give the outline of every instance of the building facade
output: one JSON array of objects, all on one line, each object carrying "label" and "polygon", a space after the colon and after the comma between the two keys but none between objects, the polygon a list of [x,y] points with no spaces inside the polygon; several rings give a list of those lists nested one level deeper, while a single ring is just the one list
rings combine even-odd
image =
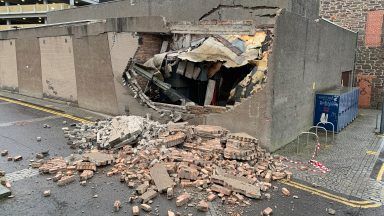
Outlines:
[{"label": "building facade", "polygon": [[361,91],[359,101],[360,107],[367,108],[380,108],[383,100],[384,70],[384,47],[383,33],[384,5],[384,0],[321,0],[321,16],[334,22],[341,26],[358,32],[359,36],[358,41],[358,47],[356,59],[356,85],[359,86]]},{"label": "building facade", "polygon": [[[340,86],[343,74],[354,70],[354,62],[357,34],[323,19],[319,19],[318,0],[256,0],[238,0],[234,3],[223,0],[169,0],[148,2],[144,1],[120,1],[53,12],[47,15],[59,23],[36,28],[12,30],[0,32],[0,88],[33,97],[61,100],[82,108],[115,115],[126,114],[145,116],[148,112],[155,119],[163,122],[184,120],[192,124],[208,124],[222,126],[234,132],[244,132],[257,138],[260,144],[271,151],[275,151],[293,140],[303,131],[307,131],[313,124],[314,97],[316,92]],[[152,82],[147,82],[153,91],[148,91],[147,85],[139,86],[140,77],[126,82],[127,86],[123,86],[122,75],[128,76],[125,69],[129,61],[146,62],[156,56],[162,57],[161,65],[165,62],[166,68],[160,69],[162,76],[168,79],[168,85],[160,85],[164,88],[169,85],[177,92],[190,92],[185,98],[196,103],[173,103],[174,96],[168,98],[172,101],[163,100],[167,92],[159,94],[156,87],[152,88]],[[207,57],[196,56],[198,60],[186,54],[173,55],[189,49],[222,50],[225,54],[210,53]],[[193,94],[193,89],[199,89],[204,98]],[[212,65],[205,65],[206,58],[215,59]],[[98,19],[93,21],[78,21],[89,18]],[[227,103],[231,97],[235,95],[233,103]],[[208,87],[214,81],[223,85],[212,85]],[[195,8],[196,13],[189,12],[191,8]],[[207,84],[206,90],[199,88]],[[137,76],[133,72],[129,77]]]}]

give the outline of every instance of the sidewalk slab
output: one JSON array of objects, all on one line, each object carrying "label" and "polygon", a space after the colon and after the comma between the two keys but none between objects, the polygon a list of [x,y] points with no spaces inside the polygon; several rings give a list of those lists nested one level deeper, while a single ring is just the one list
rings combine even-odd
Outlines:
[{"label": "sidewalk slab", "polygon": [[[288,163],[294,174],[294,178],[308,183],[349,197],[353,197],[361,199],[369,199],[384,202],[384,186],[383,182],[377,182],[375,178],[371,178],[371,174],[379,155],[374,153],[380,152],[383,146],[383,140],[375,134],[376,118],[379,110],[361,110],[358,118],[335,136],[335,140],[332,142],[332,136],[328,133],[328,143],[325,143],[325,134],[322,135],[320,141],[321,146],[319,154],[315,159],[330,169],[330,172],[322,173],[314,167],[307,163],[311,157],[315,147],[315,141],[310,139],[307,146],[305,146],[301,152],[297,153],[297,144],[296,140],[276,153],[286,156],[295,162],[302,162],[303,165],[307,165],[309,169],[305,171],[300,170],[294,163]],[[303,138],[301,144],[306,145],[306,139]]]}]

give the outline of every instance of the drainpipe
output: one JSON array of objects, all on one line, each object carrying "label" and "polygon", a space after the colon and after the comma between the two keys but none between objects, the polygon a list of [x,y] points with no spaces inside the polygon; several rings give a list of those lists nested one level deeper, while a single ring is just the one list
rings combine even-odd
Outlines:
[{"label": "drainpipe", "polygon": [[384,93],[383,95],[383,99],[382,106],[381,115],[380,130],[380,134],[383,134],[384,132]]},{"label": "drainpipe", "polygon": [[[355,79],[356,81],[355,77],[356,69],[357,53],[358,50],[356,50],[354,58],[354,68],[353,68],[350,80],[350,81],[349,87],[357,86],[355,84]],[[358,48],[359,32],[357,32],[356,36],[356,40],[355,49],[359,49]]]}]

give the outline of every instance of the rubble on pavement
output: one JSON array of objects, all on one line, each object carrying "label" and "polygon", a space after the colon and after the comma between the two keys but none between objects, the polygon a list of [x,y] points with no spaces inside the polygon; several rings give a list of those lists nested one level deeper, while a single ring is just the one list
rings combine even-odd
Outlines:
[{"label": "rubble on pavement", "polygon": [[[84,149],[80,155],[75,154],[66,158],[58,157],[42,160],[38,168],[41,174],[50,174],[54,175],[53,179],[60,187],[78,180],[83,185],[96,174],[96,170],[101,166],[109,166],[109,170],[105,172],[107,176],[119,176],[119,181],[136,190],[129,198],[129,202],[138,205],[131,209],[133,214],[139,214],[140,208],[147,212],[151,211],[150,203],[158,196],[163,196],[169,199],[173,199],[177,206],[189,207],[194,206],[199,211],[207,212],[209,207],[208,203],[216,200],[220,200],[225,203],[243,206],[250,205],[249,199],[271,198],[268,192],[272,187],[271,181],[291,177],[292,174],[282,162],[284,158],[276,155],[272,155],[258,145],[257,139],[245,133],[231,133],[224,128],[218,126],[204,125],[193,126],[182,123],[161,124],[139,116],[120,116],[104,121],[100,121],[93,124],[79,124],[71,128],[63,128],[64,133],[72,145],[82,142],[78,147]],[[287,189],[283,187],[282,192],[285,196],[291,195]],[[121,203],[116,202],[114,206],[115,211],[120,208]],[[270,214],[271,210],[266,209],[264,215]]]}]

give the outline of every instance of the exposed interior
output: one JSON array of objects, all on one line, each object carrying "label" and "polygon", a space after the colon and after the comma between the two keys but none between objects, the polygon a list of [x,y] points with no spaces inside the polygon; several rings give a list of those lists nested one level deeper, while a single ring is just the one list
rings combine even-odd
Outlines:
[{"label": "exposed interior", "polygon": [[153,57],[143,64],[133,62],[134,68],[131,64],[129,79],[138,78],[146,82],[139,82],[143,92],[151,101],[156,102],[179,105],[189,104],[203,106],[209,105],[226,107],[228,105],[233,105],[261,90],[267,78],[267,71],[268,55],[271,45],[273,36],[270,30],[258,31],[253,35],[175,35],[171,38],[163,42],[161,52]]}]

